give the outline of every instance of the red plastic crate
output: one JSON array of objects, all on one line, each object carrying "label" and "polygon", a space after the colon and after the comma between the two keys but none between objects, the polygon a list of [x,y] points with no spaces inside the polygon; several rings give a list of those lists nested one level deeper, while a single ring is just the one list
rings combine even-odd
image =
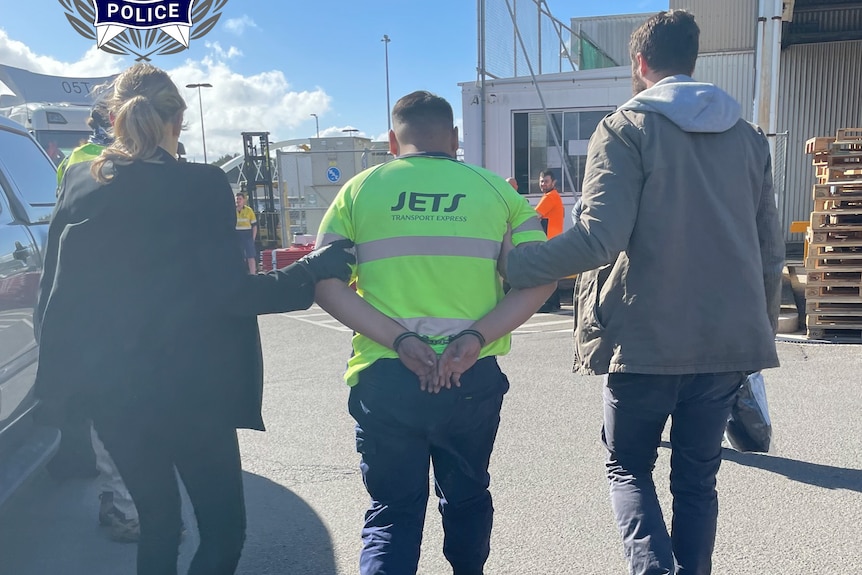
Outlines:
[{"label": "red plastic crate", "polygon": [[273,270],[273,261],[272,254],[273,250],[267,249],[261,251],[261,267],[262,271],[267,272]]},{"label": "red plastic crate", "polygon": [[282,268],[294,263],[301,258],[314,250],[313,246],[294,246],[287,248],[274,250],[273,256],[275,268]]}]

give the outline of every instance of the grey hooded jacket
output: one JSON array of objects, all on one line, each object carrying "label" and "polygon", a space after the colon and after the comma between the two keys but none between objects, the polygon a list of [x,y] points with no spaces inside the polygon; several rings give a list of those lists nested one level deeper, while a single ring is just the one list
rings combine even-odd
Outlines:
[{"label": "grey hooded jacket", "polygon": [[516,247],[508,256],[508,281],[516,289],[539,285],[576,273],[580,275],[576,324],[576,366],[588,373],[626,372],[650,374],[686,374],[757,370],[778,365],[774,339],[780,301],[780,288],[784,259],[784,245],[774,198],[768,142],[761,131],[740,118],[739,103],[714,85],[696,82],[687,76],[671,76],[644,91],[604,119],[590,140],[582,196],[582,212],[571,229],[545,243]]}]

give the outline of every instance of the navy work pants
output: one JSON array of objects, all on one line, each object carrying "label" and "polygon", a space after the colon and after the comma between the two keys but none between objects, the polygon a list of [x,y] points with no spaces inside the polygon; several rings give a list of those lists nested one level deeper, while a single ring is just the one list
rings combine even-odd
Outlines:
[{"label": "navy work pants", "polygon": [[461,377],[461,387],[430,394],[420,390],[418,378],[398,360],[379,360],[360,374],[359,381],[350,391],[349,410],[356,421],[356,438],[364,483],[372,499],[362,531],[363,547],[360,559],[361,575],[411,575],[417,571],[429,488],[429,464],[433,462],[434,482],[444,529],[444,555],[452,566],[454,575],[481,575],[489,554],[493,509],[489,486],[488,466],[498,426],[503,396],[508,389],[508,381],[493,357],[481,359]]},{"label": "navy work pants", "polygon": [[[716,532],[718,509],[716,477],[721,461],[721,443],[729,413],[745,374],[737,372],[670,376],[621,373],[611,374],[605,377],[603,441],[608,451],[607,468],[612,505],[632,575],[709,575]],[[671,468],[670,487],[673,498],[673,513],[671,535],[667,532],[652,476],[663,429],[670,416]]]}]

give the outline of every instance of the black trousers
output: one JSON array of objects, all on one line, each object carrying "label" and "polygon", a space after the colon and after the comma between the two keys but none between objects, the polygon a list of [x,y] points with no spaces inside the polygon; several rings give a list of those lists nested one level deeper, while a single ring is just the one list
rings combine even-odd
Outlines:
[{"label": "black trousers", "polygon": [[66,417],[59,425],[61,432],[61,443],[58,451],[46,467],[53,477],[63,480],[73,477],[94,477],[99,474],[96,465],[96,457],[93,447],[90,429],[91,423],[86,407],[79,398],[73,398],[66,407]]},{"label": "black trousers", "polygon": [[200,545],[191,563],[188,575],[231,575],[235,572],[244,542],[246,522],[240,459],[236,430],[232,427],[202,416],[174,417],[148,410],[123,410],[97,416],[94,420],[97,432],[114,460],[131,494],[139,513],[141,532],[138,545],[137,575],[176,575],[178,551],[182,530],[181,501],[177,480],[177,471],[188,493],[195,512],[200,538]]}]

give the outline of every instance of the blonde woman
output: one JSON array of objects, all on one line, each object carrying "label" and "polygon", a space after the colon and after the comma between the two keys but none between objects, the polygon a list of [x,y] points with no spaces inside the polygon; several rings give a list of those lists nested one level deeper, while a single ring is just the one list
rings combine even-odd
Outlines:
[{"label": "blonde woman", "polygon": [[224,174],[214,166],[177,162],[176,153],[186,105],[167,73],[147,64],[136,64],[117,77],[108,106],[113,121],[115,140],[97,159],[67,168],[50,228],[37,315],[41,349],[36,391],[44,401],[43,418],[60,420],[69,399],[87,404],[96,429],[116,463],[138,508],[141,528],[137,562],[138,575],[175,575],[181,528],[180,501],[175,469],[186,487],[195,512],[201,542],[188,573],[195,575],[234,574],[245,536],[245,515],[236,428],[261,429],[262,359],[256,315],[306,308],[312,304],[315,282],[329,277],[348,278],[352,257],[342,244],[321,250],[294,265],[271,273],[249,275],[235,236],[236,215],[232,191]]}]

